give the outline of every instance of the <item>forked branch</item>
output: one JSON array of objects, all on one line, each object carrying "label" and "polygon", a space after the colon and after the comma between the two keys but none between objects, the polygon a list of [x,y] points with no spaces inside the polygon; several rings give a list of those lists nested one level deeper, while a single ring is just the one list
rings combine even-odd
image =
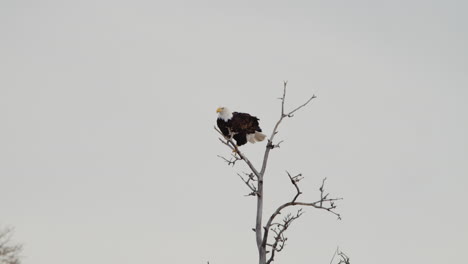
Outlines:
[{"label": "forked branch", "polygon": [[[238,157],[234,156],[237,160],[244,160],[249,167],[255,175],[259,178],[260,178],[260,174],[257,170],[245,155],[239,150],[237,146],[232,140],[232,139],[227,138],[227,140],[222,133],[218,128],[214,127],[214,128],[219,134],[223,136],[223,138],[219,138],[220,142],[227,146],[234,153],[238,155]],[[220,157],[226,161],[227,161],[227,159],[222,157]],[[229,165],[233,163],[228,161]]]},{"label": "forked branch", "polygon": [[271,250],[270,257],[267,262],[267,264],[272,263],[270,262],[274,261],[275,253],[283,250],[286,242],[288,238],[284,236],[285,231],[287,230],[294,220],[298,219],[303,213],[301,207],[294,215],[290,213],[285,217],[283,218],[282,223],[273,223],[271,227],[271,231],[275,234],[273,244],[265,244],[270,247],[271,247]]},{"label": "forked branch", "polygon": [[258,195],[258,191],[257,191],[256,187],[253,182],[257,181],[256,180],[255,176],[253,173],[247,174],[249,173],[243,173],[246,175],[247,179],[244,179],[244,178],[241,174],[237,173],[237,174],[246,185],[251,191],[252,192],[245,196],[254,196]]},{"label": "forked branch", "polygon": [[[278,233],[278,227],[279,229],[279,233],[282,235],[292,221],[298,218],[303,213],[299,213],[286,225],[282,225],[274,222],[275,218],[285,209],[289,207],[296,206],[308,206],[313,207],[319,209],[325,210],[335,215],[340,219],[342,218],[339,213],[335,212],[336,206],[335,201],[343,199],[341,198],[329,198],[329,194],[324,192],[324,186],[326,178],[322,180],[322,184],[319,189],[320,193],[320,199],[314,202],[309,203],[305,202],[297,202],[298,198],[302,193],[297,183],[303,178],[301,173],[295,176],[291,176],[290,172],[286,172],[291,182],[296,189],[296,193],[290,202],[285,203],[277,208],[272,215],[271,215],[264,228],[263,245],[268,245],[269,232]],[[270,255],[270,259],[268,260],[267,264],[274,260],[275,252],[279,252],[280,250],[274,250],[279,248],[275,247],[271,247],[273,248]],[[274,238],[275,242],[279,239],[277,234]],[[281,245],[281,250],[284,246],[284,243],[279,245]],[[301,209],[297,212],[302,212]],[[277,243],[272,245],[277,245],[279,242]]]},{"label": "forked branch", "polygon": [[315,94],[310,97],[307,101],[293,110],[287,113],[285,113],[285,104],[287,85],[287,81],[284,81],[283,86],[283,96],[280,98],[281,102],[281,114],[280,118],[275,125],[266,147],[264,155],[262,167],[260,173],[261,174],[263,175],[266,169],[268,161],[269,154],[271,149],[275,148],[280,146],[281,140],[278,144],[273,144],[275,135],[278,134],[278,130],[279,126],[285,117],[289,117],[289,118],[294,116],[293,113],[294,113],[308,104],[314,99],[318,97]]},{"label": "forked branch", "polygon": [[226,158],[222,156],[218,155],[218,157],[222,159],[227,163],[229,164],[227,165],[231,165],[234,166],[237,161],[242,160],[241,158],[235,155],[231,155],[231,158],[229,160]]}]

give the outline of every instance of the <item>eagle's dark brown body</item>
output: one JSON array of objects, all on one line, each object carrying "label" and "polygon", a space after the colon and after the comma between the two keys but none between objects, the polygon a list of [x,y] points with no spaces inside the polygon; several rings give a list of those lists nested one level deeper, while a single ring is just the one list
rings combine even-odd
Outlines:
[{"label": "eagle's dark brown body", "polygon": [[260,127],[259,128],[258,118],[249,114],[245,113],[233,112],[232,114],[232,118],[226,121],[220,118],[217,119],[217,124],[224,136],[231,138],[231,137],[235,139],[238,146],[244,145],[247,141],[247,135],[262,131]]}]

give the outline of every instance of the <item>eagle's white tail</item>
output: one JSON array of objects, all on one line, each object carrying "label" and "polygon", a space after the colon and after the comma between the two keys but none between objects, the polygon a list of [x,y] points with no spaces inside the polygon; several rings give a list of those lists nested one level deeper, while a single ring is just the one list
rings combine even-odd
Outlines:
[{"label": "eagle's white tail", "polygon": [[247,141],[251,142],[249,143],[254,143],[262,141],[265,139],[266,135],[260,132],[256,131],[256,132],[251,134],[247,134]]},{"label": "eagle's white tail", "polygon": [[264,140],[266,137],[266,135],[260,132],[256,131],[254,136],[255,140],[255,141],[259,142]]},{"label": "eagle's white tail", "polygon": [[247,140],[251,143],[253,144],[256,143],[255,138],[255,134],[247,134]]}]

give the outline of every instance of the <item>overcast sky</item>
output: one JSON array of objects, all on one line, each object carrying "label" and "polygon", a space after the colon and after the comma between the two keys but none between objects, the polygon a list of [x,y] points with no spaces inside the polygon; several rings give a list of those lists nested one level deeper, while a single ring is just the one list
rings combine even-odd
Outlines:
[{"label": "overcast sky", "polygon": [[[300,104],[313,94],[319,96],[311,104],[283,123],[276,138],[284,141],[281,148],[273,151],[265,180],[266,216],[295,193],[284,172],[301,173],[307,178],[301,182],[305,201],[316,200],[321,179],[327,177],[327,190],[334,196],[344,197],[338,208],[344,219],[338,222],[333,214],[310,209],[290,228],[287,248],[277,256],[275,263],[328,263],[337,245],[349,255],[353,263],[416,263],[435,264],[463,262],[468,244],[468,103],[468,22],[466,1],[366,1],[362,0],[288,1],[47,1],[0,1],[0,225],[16,227],[15,240],[24,244],[24,264],[143,263],[203,263],[222,264],[257,263],[257,255],[254,235],[255,199],[242,196],[249,192],[235,173],[248,170],[241,164],[229,168],[217,155],[229,155],[230,151],[219,142],[214,127],[218,105],[259,116],[262,129],[270,134],[279,114],[283,80],[290,80],[286,108]],[[243,146],[246,155],[258,166],[265,144]]]}]

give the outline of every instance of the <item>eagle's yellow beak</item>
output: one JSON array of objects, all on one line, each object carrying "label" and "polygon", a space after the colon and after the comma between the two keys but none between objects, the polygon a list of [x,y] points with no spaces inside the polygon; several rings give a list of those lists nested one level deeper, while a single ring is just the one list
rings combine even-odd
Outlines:
[{"label": "eagle's yellow beak", "polygon": [[218,107],[220,108],[217,108],[216,113],[218,113],[222,112],[223,108],[222,107]]}]

